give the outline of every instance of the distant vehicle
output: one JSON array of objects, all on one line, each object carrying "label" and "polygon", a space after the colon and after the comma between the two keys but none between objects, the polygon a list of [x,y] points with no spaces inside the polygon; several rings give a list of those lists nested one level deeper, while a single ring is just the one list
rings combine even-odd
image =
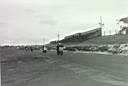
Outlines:
[{"label": "distant vehicle", "polygon": [[92,51],[98,51],[98,48],[96,47],[90,47],[89,50]]},{"label": "distant vehicle", "polygon": [[119,48],[120,53],[128,53],[128,44],[121,44]]},{"label": "distant vehicle", "polygon": [[115,54],[119,53],[119,45],[109,45],[108,53],[109,52],[113,53],[111,54]]}]

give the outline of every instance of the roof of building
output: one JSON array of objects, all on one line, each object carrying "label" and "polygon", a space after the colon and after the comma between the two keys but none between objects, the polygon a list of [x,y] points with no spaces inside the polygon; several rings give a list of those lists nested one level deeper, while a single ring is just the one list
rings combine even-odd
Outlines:
[{"label": "roof of building", "polygon": [[76,33],[65,37],[65,38],[69,38],[73,36],[85,35],[96,31],[98,30],[102,30],[101,29],[100,27],[96,28],[95,29],[83,32]]},{"label": "roof of building", "polygon": [[94,29],[86,32],[81,33],[81,35],[85,35],[91,33],[101,30],[100,26],[99,28]]}]

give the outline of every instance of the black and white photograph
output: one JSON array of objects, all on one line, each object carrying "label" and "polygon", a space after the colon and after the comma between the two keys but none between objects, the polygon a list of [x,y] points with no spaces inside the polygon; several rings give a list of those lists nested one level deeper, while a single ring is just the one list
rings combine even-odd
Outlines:
[{"label": "black and white photograph", "polygon": [[128,0],[0,0],[0,86],[128,86]]}]

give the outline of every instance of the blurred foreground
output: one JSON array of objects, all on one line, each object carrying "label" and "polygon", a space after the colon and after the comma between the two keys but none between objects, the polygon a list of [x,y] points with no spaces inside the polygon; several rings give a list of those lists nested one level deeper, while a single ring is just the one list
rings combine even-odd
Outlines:
[{"label": "blurred foreground", "polygon": [[42,51],[36,50],[33,52],[25,52],[25,50],[20,50],[11,48],[9,49],[2,49],[1,52],[1,59],[3,59],[1,62],[2,82],[2,86],[128,86],[128,58],[127,56],[117,55],[107,55],[91,53],[84,53],[64,52],[64,56],[57,56],[55,51],[49,51],[46,55],[41,52]]}]

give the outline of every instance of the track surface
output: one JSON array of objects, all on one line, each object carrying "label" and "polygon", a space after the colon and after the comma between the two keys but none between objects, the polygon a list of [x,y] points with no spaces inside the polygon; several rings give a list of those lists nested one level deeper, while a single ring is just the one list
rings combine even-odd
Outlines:
[{"label": "track surface", "polygon": [[57,57],[56,52],[52,51],[47,53],[45,56],[42,52],[38,51],[31,52],[27,52],[20,50],[17,51],[18,55],[15,53],[8,54],[4,53],[3,58],[7,56],[10,56],[10,58],[18,58],[16,59],[11,61],[5,61],[1,63],[2,81],[2,86],[128,86],[128,56],[107,55],[93,54],[85,53],[81,53],[65,52],[63,56],[58,56]]}]

